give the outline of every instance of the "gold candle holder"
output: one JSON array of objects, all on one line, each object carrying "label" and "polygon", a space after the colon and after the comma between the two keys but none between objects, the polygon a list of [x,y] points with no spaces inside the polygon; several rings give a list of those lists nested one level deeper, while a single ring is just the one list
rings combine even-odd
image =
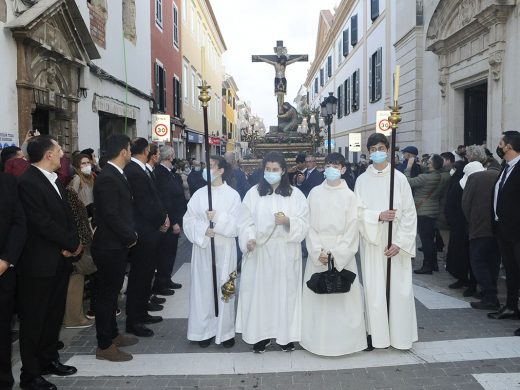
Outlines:
[{"label": "gold candle holder", "polygon": [[202,85],[198,86],[198,88],[200,91],[198,98],[202,105],[202,107],[208,107],[208,104],[211,99],[210,91],[211,87],[207,84],[206,80],[202,80]]},{"label": "gold candle holder", "polygon": [[397,101],[394,101],[394,105],[389,107],[391,110],[391,114],[389,118],[388,116],[388,120],[391,122],[392,132],[392,137],[396,134],[393,132],[397,129],[398,125],[398,124],[401,120],[400,109],[401,107],[399,106]]}]

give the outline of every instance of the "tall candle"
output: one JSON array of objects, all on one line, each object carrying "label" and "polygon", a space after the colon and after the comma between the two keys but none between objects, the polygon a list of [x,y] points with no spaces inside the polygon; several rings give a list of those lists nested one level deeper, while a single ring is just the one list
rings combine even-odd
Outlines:
[{"label": "tall candle", "polygon": [[205,80],[205,47],[201,47],[201,59],[202,65],[201,70],[202,80]]},{"label": "tall candle", "polygon": [[396,65],[395,71],[394,82],[394,102],[397,102],[398,100],[399,92],[400,74],[400,65]]}]

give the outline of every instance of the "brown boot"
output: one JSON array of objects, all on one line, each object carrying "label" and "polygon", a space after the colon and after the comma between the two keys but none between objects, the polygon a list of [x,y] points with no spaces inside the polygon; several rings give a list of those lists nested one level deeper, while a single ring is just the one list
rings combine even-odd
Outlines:
[{"label": "brown boot", "polygon": [[93,321],[87,319],[84,314],[83,309],[84,275],[76,273],[70,276],[68,287],[64,320],[64,324],[65,328],[85,328],[93,325]]},{"label": "brown boot", "polygon": [[97,348],[96,353],[96,359],[101,360],[106,360],[114,362],[123,362],[132,360],[133,356],[131,354],[124,352],[120,350],[112,343],[109,348],[103,349]]},{"label": "brown boot", "polygon": [[138,343],[138,338],[132,336],[120,334],[117,337],[112,340],[113,344],[117,347],[126,347],[134,345]]}]

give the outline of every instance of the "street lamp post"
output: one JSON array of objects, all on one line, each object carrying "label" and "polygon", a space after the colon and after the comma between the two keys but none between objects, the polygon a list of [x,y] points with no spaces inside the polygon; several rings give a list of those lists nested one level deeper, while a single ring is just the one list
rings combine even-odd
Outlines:
[{"label": "street lamp post", "polygon": [[337,98],[333,97],[333,92],[329,92],[329,96],[325,98],[321,104],[320,103],[321,109],[321,114],[328,128],[328,132],[327,136],[328,140],[328,154],[332,153],[331,152],[331,125],[333,117],[336,113],[337,105]]}]

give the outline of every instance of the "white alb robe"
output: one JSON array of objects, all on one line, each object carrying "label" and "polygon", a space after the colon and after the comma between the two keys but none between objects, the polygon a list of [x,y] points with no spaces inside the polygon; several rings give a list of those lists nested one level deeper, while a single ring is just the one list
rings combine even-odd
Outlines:
[{"label": "white alb robe", "polygon": [[371,164],[357,180],[355,190],[360,206],[360,222],[361,240],[360,249],[368,335],[372,336],[372,343],[375,348],[385,348],[389,346],[399,349],[410,349],[413,342],[418,341],[417,323],[412,281],[412,257],[415,257],[417,217],[411,189],[405,176],[395,169],[394,208],[397,212],[393,225],[393,243],[400,248],[399,254],[392,258],[390,286],[390,312],[389,319],[387,314],[386,291],[387,259],[384,253],[388,238],[388,222],[378,222],[380,212],[389,209],[390,179],[390,163],[384,170],[379,172]]},{"label": "white alb robe", "polygon": [[[301,328],[301,294],[302,266],[301,241],[305,238],[308,228],[308,208],[305,196],[301,191],[293,187],[291,196],[285,197],[278,194],[260,196],[255,185],[247,193],[243,201],[240,213],[239,232],[240,247],[244,254],[242,262],[239,297],[237,313],[236,330],[248,344],[253,344],[266,339],[275,339],[280,346],[300,340]],[[290,220],[290,227],[275,225],[275,216],[276,212],[283,212]],[[247,242],[252,239],[256,239],[256,249],[247,255]]]},{"label": "white alb robe", "polygon": [[187,339],[194,341],[200,341],[215,337],[215,343],[219,344],[235,336],[234,324],[235,320],[235,297],[231,298],[227,303],[222,301],[221,287],[229,278],[229,274],[236,270],[237,260],[236,242],[235,238],[238,234],[237,221],[240,208],[240,195],[226,183],[212,188],[212,196],[213,208],[216,212],[214,219],[216,272],[219,312],[218,319],[214,314],[214,301],[210,239],[205,233],[209,226],[209,221],[206,214],[208,208],[207,185],[196,191],[189,201],[186,214],[183,219],[183,226],[184,232],[189,241],[193,243],[191,262],[191,284]]},{"label": "white alb robe", "polygon": [[[361,351],[367,347],[362,291],[355,256],[358,250],[359,242],[358,211],[357,198],[344,181],[337,187],[330,186],[326,181],[314,188],[308,196],[310,228],[306,240],[308,255],[304,277],[302,303],[302,329],[301,346],[313,353],[325,356],[338,356]],[[326,252],[330,251],[334,259],[335,268],[340,271],[346,269],[357,275],[349,292],[338,294],[316,294],[305,285],[314,273],[327,271],[327,266],[318,261],[322,249]]]}]

